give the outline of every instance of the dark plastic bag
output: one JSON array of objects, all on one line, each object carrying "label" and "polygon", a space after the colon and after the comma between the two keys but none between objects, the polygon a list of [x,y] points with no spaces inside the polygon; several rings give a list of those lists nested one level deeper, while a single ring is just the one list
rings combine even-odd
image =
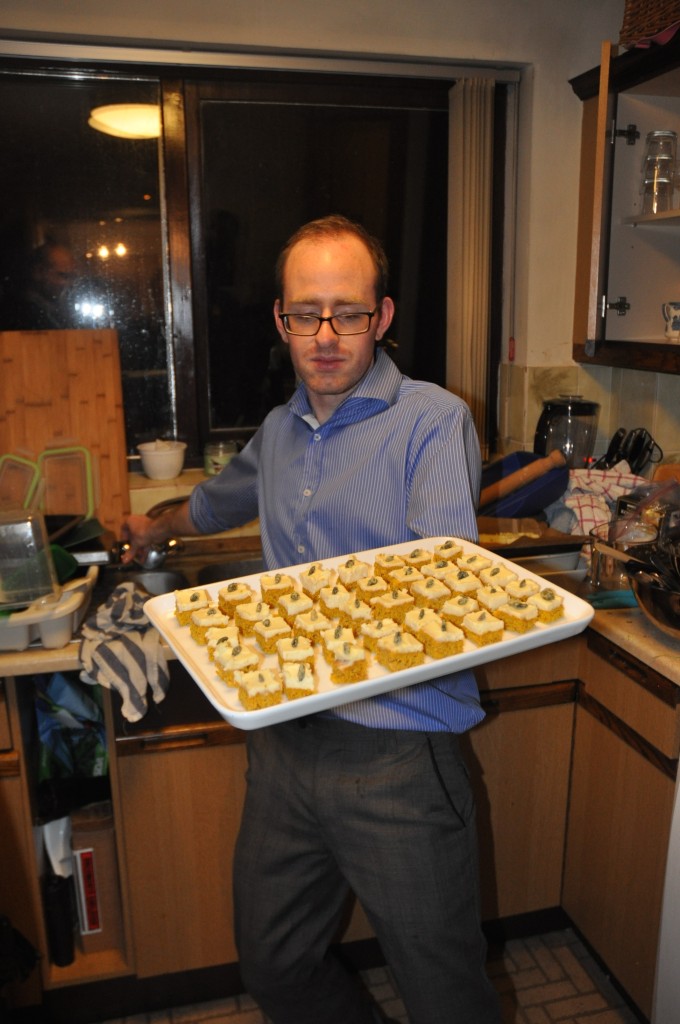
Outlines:
[{"label": "dark plastic bag", "polygon": [[100,691],[98,687],[85,686],[76,680],[57,673],[36,681],[36,713],[40,743],[39,781],[67,778],[94,778],[108,775],[108,755]]}]

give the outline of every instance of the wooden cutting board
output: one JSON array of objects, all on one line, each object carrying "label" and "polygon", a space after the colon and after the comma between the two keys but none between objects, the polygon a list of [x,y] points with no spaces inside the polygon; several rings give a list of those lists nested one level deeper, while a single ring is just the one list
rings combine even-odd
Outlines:
[{"label": "wooden cutting board", "polygon": [[[20,454],[35,459],[46,449],[81,445],[90,451],[94,478],[95,514],[105,528],[118,535],[123,518],[129,513],[129,494],[121,378],[117,332],[111,329],[84,330],[0,332],[0,453]],[[52,500],[51,511],[59,513]]]}]

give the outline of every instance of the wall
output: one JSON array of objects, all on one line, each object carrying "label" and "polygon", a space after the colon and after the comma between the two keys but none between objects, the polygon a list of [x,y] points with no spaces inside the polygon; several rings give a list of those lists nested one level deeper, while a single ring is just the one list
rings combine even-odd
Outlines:
[{"label": "wall", "polygon": [[531,447],[541,400],[573,383],[589,397],[603,398],[602,443],[617,424],[618,408],[628,405],[629,387],[639,406],[640,423],[654,432],[652,400],[662,404],[655,421],[669,438],[680,435],[673,410],[680,407],[677,379],[657,380],[655,375],[640,388],[640,375],[635,375],[634,392],[625,372],[582,372],[570,359],[574,284],[581,106],[567,80],[599,63],[601,40],[618,40],[625,0],[506,0],[347,0],[342,4],[322,5],[315,0],[195,0],[191,5],[182,0],[120,0],[114,5],[108,0],[59,0],[0,0],[6,44],[0,43],[0,52],[27,52],[21,40],[74,42],[210,50],[251,50],[311,54],[348,54],[366,58],[391,56],[516,66],[522,70],[513,318],[508,331],[515,339],[515,361],[510,365],[506,340],[502,381],[501,428],[507,447]]}]

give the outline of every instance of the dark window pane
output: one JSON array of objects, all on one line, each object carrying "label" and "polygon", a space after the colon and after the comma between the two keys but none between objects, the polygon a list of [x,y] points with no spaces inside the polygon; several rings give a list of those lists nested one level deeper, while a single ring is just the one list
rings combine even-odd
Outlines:
[{"label": "dark window pane", "polygon": [[158,104],[159,82],[21,75],[0,76],[0,131],[8,158],[0,161],[0,188],[4,199],[0,213],[0,330],[114,327],[119,333],[128,447],[132,450],[139,441],[172,432],[168,384],[158,138],[135,140],[108,135],[88,125],[92,108],[122,103]]},{"label": "dark window pane", "polygon": [[[391,264],[390,292],[398,306],[390,337],[399,344],[392,354],[404,372],[443,383],[445,355],[445,296],[448,117],[446,106],[435,110],[369,105],[328,104],[316,99],[325,90],[315,89],[315,102],[250,102],[206,100],[200,104],[201,206],[205,245],[205,331],[208,341],[210,431],[256,426],[269,409],[289,397],[295,383],[285,347],[278,339],[272,317],[274,293],[273,268],[277,253],[289,235],[306,220],[336,212],[360,221],[385,244]],[[201,319],[200,297],[196,316]]]}]

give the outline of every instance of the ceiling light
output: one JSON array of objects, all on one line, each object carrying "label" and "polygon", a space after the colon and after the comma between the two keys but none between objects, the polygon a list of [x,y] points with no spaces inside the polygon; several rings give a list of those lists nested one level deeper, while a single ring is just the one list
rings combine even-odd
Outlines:
[{"label": "ceiling light", "polygon": [[133,139],[145,139],[158,138],[161,131],[160,108],[157,104],[117,104],[98,107],[91,110],[88,123],[90,127],[107,134],[122,138]]}]

